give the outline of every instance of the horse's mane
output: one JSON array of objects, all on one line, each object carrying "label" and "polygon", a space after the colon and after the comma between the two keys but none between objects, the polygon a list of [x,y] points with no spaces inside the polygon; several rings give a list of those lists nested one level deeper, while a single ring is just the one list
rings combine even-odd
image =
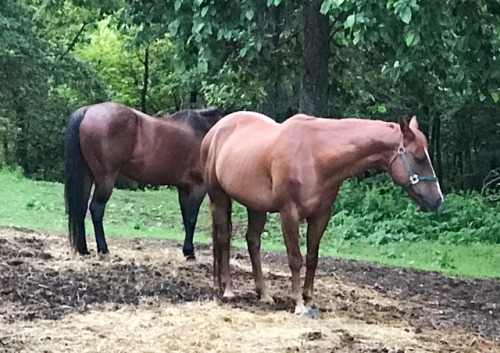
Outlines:
[{"label": "horse's mane", "polygon": [[177,112],[170,116],[171,119],[175,121],[181,121],[187,123],[198,135],[203,136],[207,133],[210,129],[221,117],[221,113],[217,107],[209,107],[202,109],[185,109]]}]

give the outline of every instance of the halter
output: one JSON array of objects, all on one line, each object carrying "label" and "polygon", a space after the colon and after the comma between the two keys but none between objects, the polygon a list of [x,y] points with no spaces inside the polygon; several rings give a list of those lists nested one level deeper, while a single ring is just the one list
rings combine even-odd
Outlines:
[{"label": "halter", "polygon": [[398,149],[396,154],[389,163],[389,168],[391,165],[398,156],[402,159],[405,168],[408,173],[408,180],[404,183],[399,185],[405,190],[421,181],[428,181],[432,182],[433,181],[437,182],[438,180],[436,176],[420,176],[414,172],[409,162],[406,151],[402,142]]}]

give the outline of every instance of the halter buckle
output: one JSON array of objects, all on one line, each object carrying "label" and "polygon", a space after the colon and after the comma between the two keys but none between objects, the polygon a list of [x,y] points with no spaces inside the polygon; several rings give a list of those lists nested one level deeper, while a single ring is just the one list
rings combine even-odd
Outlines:
[{"label": "halter buckle", "polygon": [[411,183],[413,185],[417,184],[420,180],[418,175],[416,174],[414,174],[409,177],[410,184]]},{"label": "halter buckle", "polygon": [[402,155],[406,153],[406,151],[404,146],[400,146],[397,151],[398,154],[401,155]]}]

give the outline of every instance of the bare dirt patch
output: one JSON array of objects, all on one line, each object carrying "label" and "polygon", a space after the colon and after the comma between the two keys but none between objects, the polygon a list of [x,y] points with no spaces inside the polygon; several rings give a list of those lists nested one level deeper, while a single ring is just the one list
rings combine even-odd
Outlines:
[{"label": "bare dirt patch", "polygon": [[500,290],[499,280],[484,281],[443,277],[434,273],[380,267],[358,262],[321,258],[316,288],[316,300],[321,312],[319,319],[306,321],[292,315],[293,304],[289,298],[289,274],[283,254],[266,253],[264,260],[276,306],[261,305],[254,293],[248,257],[245,251],[235,249],[232,268],[238,300],[228,303],[221,302],[213,289],[210,248],[200,246],[197,262],[185,262],[175,242],[139,239],[110,241],[112,255],[104,259],[93,257],[80,258],[69,253],[66,239],[63,235],[0,227],[0,352],[162,352],[167,351],[212,352],[489,352],[499,351],[500,328],[498,303]]}]

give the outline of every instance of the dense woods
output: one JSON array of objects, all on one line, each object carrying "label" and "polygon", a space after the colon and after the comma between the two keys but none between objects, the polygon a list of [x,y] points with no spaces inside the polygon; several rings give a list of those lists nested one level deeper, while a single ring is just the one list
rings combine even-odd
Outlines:
[{"label": "dense woods", "polygon": [[489,172],[500,166],[500,6],[497,0],[386,0],[244,0],[237,2],[206,0],[145,1],[127,0],[3,0],[0,6],[0,164],[20,167],[29,177],[60,181],[62,174],[63,134],[68,114],[81,105],[109,100],[123,103],[151,114],[164,115],[183,108],[215,105],[227,112],[242,109],[261,111],[281,122],[298,111],[324,117],[360,117],[394,120],[398,117],[416,115],[430,142],[432,158],[445,189],[480,189]]}]

